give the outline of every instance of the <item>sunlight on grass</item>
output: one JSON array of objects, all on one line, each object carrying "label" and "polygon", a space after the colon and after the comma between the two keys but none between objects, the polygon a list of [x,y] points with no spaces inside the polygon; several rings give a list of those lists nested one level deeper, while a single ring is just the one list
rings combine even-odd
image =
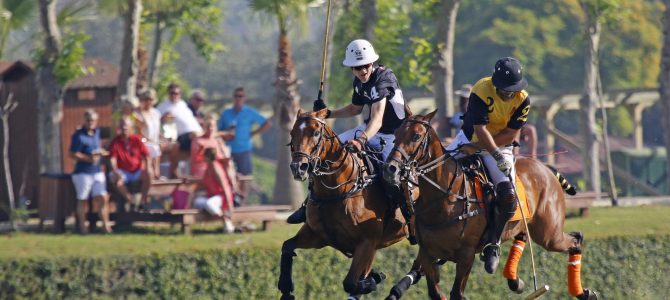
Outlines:
[{"label": "sunlight on grass", "polygon": [[[120,255],[145,255],[252,247],[280,249],[282,242],[296,233],[300,226],[284,224],[278,220],[269,231],[238,234],[221,234],[221,227],[217,225],[195,225],[193,237],[180,235],[178,227],[160,226],[141,226],[109,235],[94,234],[86,236],[81,236],[74,234],[64,234],[32,233],[26,232],[0,235],[0,259],[45,257],[54,256],[97,256]],[[627,208],[592,208],[590,218],[569,218],[566,222],[566,232],[575,231],[582,231],[587,239],[621,236],[670,235],[670,206],[644,206]]]}]

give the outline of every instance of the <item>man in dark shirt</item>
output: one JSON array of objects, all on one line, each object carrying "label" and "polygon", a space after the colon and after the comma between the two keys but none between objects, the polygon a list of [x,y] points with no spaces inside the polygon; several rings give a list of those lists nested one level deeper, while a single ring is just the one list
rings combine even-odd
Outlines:
[{"label": "man in dark shirt", "polygon": [[191,94],[191,96],[187,105],[192,112],[194,116],[202,126],[204,118],[205,118],[205,114],[202,110],[204,104],[205,98],[204,93],[200,90],[194,90]]},{"label": "man in dark shirt", "polygon": [[88,199],[92,196],[92,204],[95,210],[99,210],[106,234],[112,232],[109,216],[108,202],[109,198],[107,193],[105,176],[101,169],[100,162],[102,157],[109,154],[101,147],[100,140],[100,131],[97,127],[98,115],[94,110],[87,110],[84,115],[85,124],[72,135],[70,147],[70,155],[76,162],[72,177],[78,200],[77,209],[77,216],[79,220],[80,233],[85,234],[88,232],[85,222],[87,220],[86,215],[88,211]]},{"label": "man in dark shirt", "polygon": [[[327,118],[334,118],[349,117],[361,114],[365,105],[370,108],[364,123],[339,135],[340,141],[347,143],[361,151],[366,143],[381,152],[384,162],[393,149],[395,140],[394,131],[401,125],[405,118],[404,98],[397,79],[392,70],[380,65],[373,65],[380,58],[371,43],[365,40],[358,39],[351,42],[346,49],[343,65],[350,67],[354,76],[352,97],[351,104],[339,109],[327,110]],[[304,206],[289,217],[288,222],[294,225],[305,221],[305,208]],[[388,192],[395,201],[403,201],[401,191]],[[327,108],[322,100],[316,100],[313,107],[315,111]],[[382,149],[382,139],[385,143]]]}]

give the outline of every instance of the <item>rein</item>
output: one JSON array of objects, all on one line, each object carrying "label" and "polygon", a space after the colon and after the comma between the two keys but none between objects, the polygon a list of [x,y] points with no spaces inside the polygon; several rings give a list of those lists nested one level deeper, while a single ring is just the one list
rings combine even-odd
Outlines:
[{"label": "rein", "polygon": [[[319,138],[316,145],[309,154],[299,151],[294,151],[292,140],[290,144],[293,158],[305,157],[310,165],[309,173],[314,178],[333,175],[341,173],[347,165],[346,162],[349,158],[352,163],[352,171],[347,180],[333,186],[327,185],[323,179],[318,182],[325,188],[331,190],[337,190],[349,184],[352,184],[351,188],[340,194],[332,196],[321,196],[315,195],[310,186],[307,198],[316,203],[330,203],[342,201],[361,191],[373,182],[375,175],[365,176],[365,168],[363,164],[360,160],[355,159],[352,153],[348,151],[342,146],[336,160],[334,161],[326,160],[322,160],[321,157],[326,148],[324,146],[324,140],[331,141],[331,146],[338,137],[330,130],[326,130],[326,122],[322,119],[311,116],[306,116],[298,119],[296,122],[309,121],[315,121],[321,124]],[[338,166],[333,169],[333,165],[339,162]]]},{"label": "rein", "polygon": [[[418,179],[422,179],[434,187],[444,195],[454,197],[455,201],[447,201],[451,203],[464,202],[465,204],[460,215],[436,224],[422,224],[422,227],[429,229],[435,229],[448,227],[462,221],[467,221],[467,219],[481,214],[485,211],[480,208],[473,210],[469,210],[470,204],[480,202],[477,198],[469,198],[464,194],[452,192],[452,188],[457,177],[459,177],[459,164],[452,155],[461,151],[459,149],[453,150],[446,150],[442,148],[443,154],[436,158],[431,160],[431,153],[427,150],[430,143],[430,124],[426,121],[411,119],[405,121],[423,125],[426,129],[426,134],[423,136],[419,147],[410,155],[396,144],[391,152],[397,151],[402,156],[402,160],[390,158],[398,163],[401,170],[401,181],[406,181],[414,186],[418,186]],[[447,163],[450,159],[454,160],[456,164],[451,181],[446,189],[436,182],[427,176],[427,174],[439,167]],[[463,175],[464,179],[462,189],[465,189],[467,185],[467,176]],[[421,160],[425,160],[429,160],[421,165]],[[420,155],[427,153],[424,157]],[[465,225],[461,234],[463,235]],[[416,177],[416,181],[412,180]]]}]

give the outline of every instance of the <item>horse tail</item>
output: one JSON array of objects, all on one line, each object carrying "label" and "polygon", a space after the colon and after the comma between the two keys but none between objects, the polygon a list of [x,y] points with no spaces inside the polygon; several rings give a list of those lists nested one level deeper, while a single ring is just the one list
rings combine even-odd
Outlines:
[{"label": "horse tail", "polygon": [[573,185],[571,185],[568,181],[555,167],[548,165],[546,165],[552,172],[555,175],[562,187],[565,192],[570,195],[576,195],[576,191]]}]

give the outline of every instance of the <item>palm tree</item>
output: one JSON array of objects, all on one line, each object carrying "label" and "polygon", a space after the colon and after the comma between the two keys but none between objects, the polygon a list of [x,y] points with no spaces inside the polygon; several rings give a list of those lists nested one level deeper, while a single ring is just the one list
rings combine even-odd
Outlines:
[{"label": "palm tree", "polygon": [[8,38],[12,30],[26,26],[35,16],[36,8],[36,1],[14,0],[2,0],[0,3],[0,58],[4,58],[4,52]]},{"label": "palm tree", "polygon": [[277,161],[278,167],[276,172],[274,192],[275,197],[285,194],[285,198],[274,200],[278,203],[291,203],[295,208],[299,206],[304,198],[301,184],[293,180],[289,170],[290,152],[286,145],[290,138],[289,133],[295,121],[295,117],[299,108],[300,98],[298,91],[298,81],[293,63],[291,46],[288,36],[288,29],[291,22],[296,21],[305,28],[307,9],[313,0],[249,0],[251,7],[254,11],[264,13],[276,19],[279,30],[278,45],[278,61],[276,67],[276,80],[274,84],[276,89],[275,108],[275,120],[278,130]]},{"label": "palm tree", "polygon": [[136,93],[139,61],[138,60],[138,53],[140,28],[142,9],[142,0],[127,0],[128,9],[124,13],[124,19],[125,23],[124,30],[123,46],[121,64],[121,68],[119,76],[119,83],[117,89],[117,96],[126,96],[126,99],[133,102],[137,106]]}]

